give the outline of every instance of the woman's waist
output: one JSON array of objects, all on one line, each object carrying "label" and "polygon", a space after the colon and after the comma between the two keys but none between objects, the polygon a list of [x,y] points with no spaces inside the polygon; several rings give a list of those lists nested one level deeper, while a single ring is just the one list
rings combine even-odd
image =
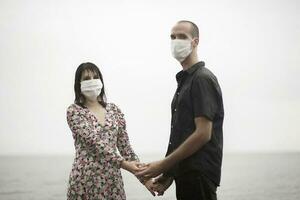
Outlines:
[{"label": "woman's waist", "polygon": [[110,166],[111,164],[108,159],[108,158],[101,154],[93,152],[88,152],[76,151],[74,159],[74,163],[77,163],[83,165],[96,165],[94,166],[102,165],[106,165]]},{"label": "woman's waist", "polygon": [[99,175],[103,176],[106,174],[114,174],[116,175],[120,173],[120,169],[119,169],[110,163],[104,162],[100,162],[96,160],[89,160],[88,158],[78,157],[76,158],[75,158],[73,163],[72,166],[72,173],[78,173],[79,176],[90,176]]}]

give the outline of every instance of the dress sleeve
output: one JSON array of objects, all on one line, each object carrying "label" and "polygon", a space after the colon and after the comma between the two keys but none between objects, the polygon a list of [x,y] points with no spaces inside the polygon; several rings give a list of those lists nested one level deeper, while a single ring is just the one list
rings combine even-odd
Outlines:
[{"label": "dress sleeve", "polygon": [[[117,117],[117,121],[119,128],[117,142],[117,146],[120,153],[127,161],[136,161],[140,162],[139,158],[138,157],[133,150],[130,144],[128,134],[126,128],[126,121],[124,117],[124,115],[120,109],[120,108],[115,105],[114,105]],[[141,177],[135,177],[143,184],[145,184],[145,180]]]},{"label": "dress sleeve", "polygon": [[108,143],[108,141],[102,140],[100,138],[93,126],[90,124],[84,114],[80,113],[80,111],[72,105],[67,108],[67,121],[68,125],[73,133],[73,135],[76,135],[80,137],[87,143],[95,147],[98,152],[98,153],[103,155],[106,161],[114,164],[119,168],[121,167],[121,163],[125,159],[123,158],[117,154],[116,149],[110,147]]},{"label": "dress sleeve", "polygon": [[117,144],[118,150],[125,160],[130,161],[139,161],[139,159],[138,157],[133,150],[131,146],[126,128],[126,121],[124,117],[124,115],[120,109],[120,108],[115,105],[114,104],[115,109],[118,127],[118,131]]}]

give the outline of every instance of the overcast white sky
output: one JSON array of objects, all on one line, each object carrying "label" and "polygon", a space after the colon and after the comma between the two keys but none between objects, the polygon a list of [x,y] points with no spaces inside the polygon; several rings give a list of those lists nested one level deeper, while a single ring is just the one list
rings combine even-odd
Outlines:
[{"label": "overcast white sky", "polygon": [[182,67],[171,57],[169,36],[172,26],[179,20],[186,19],[195,22],[200,28],[199,58],[206,62],[206,66],[217,76],[222,89],[225,109],[224,132],[224,152],[259,151],[300,151],[300,83],[299,79],[300,69],[300,1],[273,1],[269,0],[245,1],[234,0],[226,1],[196,0],[170,1],[80,1],[0,0],[0,98],[1,111],[0,116],[0,154],[74,154],[73,138],[66,122],[66,109],[74,100],[73,88],[75,71],[80,63],[89,61],[95,63],[104,75],[108,100],[117,104],[125,114],[131,143],[137,153],[159,153],[163,156],[166,150],[169,136],[170,118],[170,103],[176,88],[175,75]]}]

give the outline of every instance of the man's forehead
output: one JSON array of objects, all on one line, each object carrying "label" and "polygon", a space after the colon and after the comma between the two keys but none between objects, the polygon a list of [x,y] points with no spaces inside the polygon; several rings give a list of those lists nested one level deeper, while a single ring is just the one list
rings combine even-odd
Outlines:
[{"label": "man's forehead", "polygon": [[180,22],[182,23],[178,23],[172,28],[171,33],[174,34],[189,34],[190,32],[191,25],[190,24],[185,22]]}]

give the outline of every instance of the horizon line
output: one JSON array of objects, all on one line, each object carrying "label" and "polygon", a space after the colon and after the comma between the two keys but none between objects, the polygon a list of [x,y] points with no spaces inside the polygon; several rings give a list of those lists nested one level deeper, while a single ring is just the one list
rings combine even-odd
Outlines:
[{"label": "horizon line", "polygon": [[[276,150],[269,151],[261,150],[252,151],[248,150],[250,151],[223,151],[223,155],[245,154],[295,154],[300,153],[300,150],[280,150],[282,151]],[[75,155],[75,151],[74,153],[7,153],[1,154],[0,152],[0,156],[6,157],[7,156],[73,156]],[[161,155],[163,158],[165,154],[165,152],[151,152],[147,151],[145,152],[140,152],[139,155]]]}]

